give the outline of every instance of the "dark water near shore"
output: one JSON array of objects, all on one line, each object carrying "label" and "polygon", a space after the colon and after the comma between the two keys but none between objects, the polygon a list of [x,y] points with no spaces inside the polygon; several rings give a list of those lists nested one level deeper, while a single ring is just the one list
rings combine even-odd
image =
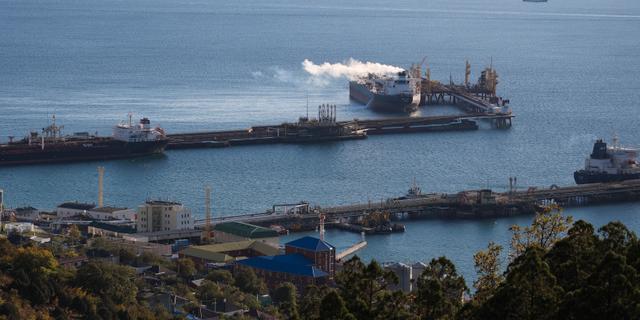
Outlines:
[{"label": "dark water near shore", "polygon": [[[479,187],[505,189],[510,176],[517,176],[521,187],[572,184],[572,172],[582,165],[594,139],[618,134],[624,144],[640,146],[638,101],[640,97],[640,4],[636,1],[554,1],[542,4],[512,0],[400,1],[308,2],[286,0],[226,2],[208,1],[72,1],[0,1],[0,127],[0,141],[45,126],[50,115],[55,113],[67,132],[96,130],[104,135],[129,112],[147,116],[170,132],[236,128],[292,121],[305,112],[307,95],[311,104],[336,103],[340,119],[377,117],[364,107],[349,103],[345,79],[310,78],[302,68],[301,61],[340,62],[352,58],[406,67],[427,55],[434,79],[462,81],[465,59],[472,61],[474,78],[492,60],[500,75],[499,93],[511,100],[516,117],[512,130],[371,137],[367,140],[304,146],[283,145],[206,150],[169,151],[162,157],[118,161],[42,166],[0,168],[0,185],[10,206],[30,205],[48,209],[65,200],[95,201],[98,164],[106,167],[105,198],[110,205],[135,206],[147,198],[168,198],[182,201],[197,214],[203,213],[205,183],[214,186],[214,212],[225,215],[267,210],[272,204],[305,200],[325,205],[372,201],[403,194],[414,177],[427,192],[450,192]],[[529,222],[530,216],[510,219],[475,221],[426,221],[410,223],[405,234],[369,237],[369,246],[361,255],[382,260],[418,261],[445,254],[457,263],[469,279],[473,272],[471,254],[491,240],[507,245],[509,224]],[[639,205],[621,205],[569,210],[571,214],[599,225],[616,218],[640,232]],[[360,236],[329,230],[328,240],[343,248],[356,241]],[[421,110],[421,114],[453,113],[455,109],[440,107]]]}]

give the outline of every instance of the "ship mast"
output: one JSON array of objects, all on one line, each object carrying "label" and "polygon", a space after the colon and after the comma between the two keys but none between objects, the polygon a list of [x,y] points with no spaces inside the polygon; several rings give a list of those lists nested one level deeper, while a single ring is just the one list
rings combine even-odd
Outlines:
[{"label": "ship mast", "polygon": [[614,132],[613,139],[613,146],[614,150],[618,150],[620,147],[618,135],[615,133]]}]

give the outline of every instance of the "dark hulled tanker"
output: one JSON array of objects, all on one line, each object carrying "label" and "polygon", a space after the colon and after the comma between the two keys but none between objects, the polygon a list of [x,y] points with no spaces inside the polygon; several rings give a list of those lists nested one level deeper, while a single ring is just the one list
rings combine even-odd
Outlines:
[{"label": "dark hulled tanker", "polygon": [[60,136],[61,128],[55,125],[55,117],[53,124],[43,129],[41,134],[33,132],[27,137],[19,141],[0,145],[0,165],[11,165],[45,163],[54,163],[93,160],[117,159],[144,156],[163,152],[168,142],[166,135],[161,128],[151,128],[149,119],[143,117],[138,124],[133,124],[130,118],[128,123],[122,123],[114,127],[112,137],[97,137],[86,134],[76,134],[72,136]]},{"label": "dark hulled tanker", "polygon": [[629,148],[619,146],[616,139],[614,139],[614,145],[610,147],[602,140],[600,139],[595,142],[592,153],[585,161],[585,168],[574,172],[574,179],[577,184],[597,183],[608,182],[614,182],[635,179],[640,179],[640,167],[637,161],[637,149]]}]

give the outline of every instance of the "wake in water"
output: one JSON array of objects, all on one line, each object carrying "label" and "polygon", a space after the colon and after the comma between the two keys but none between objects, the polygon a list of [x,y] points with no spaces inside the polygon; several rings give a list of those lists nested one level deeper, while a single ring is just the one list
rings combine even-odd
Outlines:
[{"label": "wake in water", "polygon": [[345,77],[351,80],[370,74],[384,75],[397,73],[404,70],[402,68],[394,66],[371,62],[364,62],[351,58],[343,63],[330,63],[326,62],[322,64],[316,64],[306,58],[302,63],[303,69],[309,74],[314,77],[341,78]]}]

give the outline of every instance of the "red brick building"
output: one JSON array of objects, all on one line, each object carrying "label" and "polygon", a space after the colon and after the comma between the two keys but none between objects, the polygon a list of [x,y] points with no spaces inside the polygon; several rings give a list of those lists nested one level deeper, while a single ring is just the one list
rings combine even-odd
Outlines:
[{"label": "red brick building", "polygon": [[312,261],[314,266],[328,273],[332,279],[335,274],[336,251],[334,247],[326,242],[317,238],[308,236],[295,240],[285,244],[285,254],[300,254]]}]

